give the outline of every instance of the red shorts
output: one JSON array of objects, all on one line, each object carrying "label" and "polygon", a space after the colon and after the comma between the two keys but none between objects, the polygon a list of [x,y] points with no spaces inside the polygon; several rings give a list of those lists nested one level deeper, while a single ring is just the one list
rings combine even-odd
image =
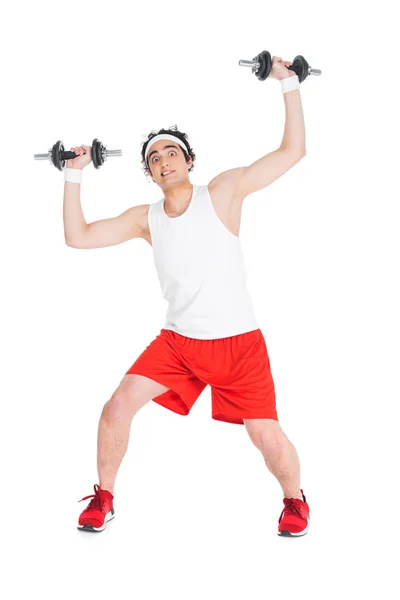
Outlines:
[{"label": "red shorts", "polygon": [[138,374],[149,378],[171,389],[152,399],[157,403],[181,415],[187,415],[200,394],[209,383],[211,387],[212,409],[212,419],[239,424],[244,424],[242,419],[263,418],[278,420],[275,401],[275,391],[266,344],[260,329],[233,336],[217,339],[206,340],[187,337],[167,329],[163,329],[137,359],[126,374]]}]

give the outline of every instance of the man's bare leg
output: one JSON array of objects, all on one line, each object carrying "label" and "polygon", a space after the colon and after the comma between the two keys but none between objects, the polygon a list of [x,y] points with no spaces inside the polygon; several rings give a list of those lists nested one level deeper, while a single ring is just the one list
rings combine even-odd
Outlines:
[{"label": "man's bare leg", "polygon": [[109,490],[114,496],[114,486],[118,470],[127,451],[130,435],[131,423],[134,416],[147,402],[170,389],[144,376],[133,374],[127,374],[111,398],[104,406],[99,421],[97,443],[97,465],[100,489]]},{"label": "man's bare leg", "polygon": [[298,498],[303,499],[300,489],[300,464],[298,455],[294,446],[283,431],[278,421],[271,419],[244,419],[244,423],[252,441],[262,454],[267,467],[272,474],[278,479],[283,491],[284,497],[289,498]]}]

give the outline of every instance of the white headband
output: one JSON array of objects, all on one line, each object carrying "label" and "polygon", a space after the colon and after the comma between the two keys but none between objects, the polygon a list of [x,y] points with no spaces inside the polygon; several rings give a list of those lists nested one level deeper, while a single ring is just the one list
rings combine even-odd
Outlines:
[{"label": "white headband", "polygon": [[188,154],[188,150],[185,144],[177,137],[173,135],[167,134],[159,134],[151,139],[146,148],[145,155],[145,160],[147,163],[147,157],[150,149],[154,144],[155,143],[160,140],[169,140],[178,143]]}]

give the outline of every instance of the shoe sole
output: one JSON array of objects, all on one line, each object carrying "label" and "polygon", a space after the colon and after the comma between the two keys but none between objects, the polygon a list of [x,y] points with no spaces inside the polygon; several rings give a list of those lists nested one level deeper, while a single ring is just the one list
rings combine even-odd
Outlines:
[{"label": "shoe sole", "polygon": [[306,528],[302,531],[298,533],[292,533],[287,530],[279,531],[278,529],[277,534],[284,537],[299,537],[305,535],[307,532],[309,527],[310,517],[309,515],[308,515]]},{"label": "shoe sole", "polygon": [[115,517],[115,510],[113,509],[105,516],[105,520],[103,526],[97,528],[89,524],[82,525],[78,524],[77,528],[82,531],[96,532],[100,532],[104,530],[106,526],[107,523]]}]

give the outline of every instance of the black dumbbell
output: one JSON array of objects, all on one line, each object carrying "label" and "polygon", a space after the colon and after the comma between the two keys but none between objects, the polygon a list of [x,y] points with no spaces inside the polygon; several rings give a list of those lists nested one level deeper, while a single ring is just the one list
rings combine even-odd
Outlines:
[{"label": "black dumbbell", "polygon": [[[65,161],[69,159],[73,159],[78,156],[72,151],[66,151],[64,147],[63,142],[59,139],[47,153],[43,154],[34,154],[34,160],[49,160],[55,167],[61,171],[65,169]],[[92,143],[91,151],[93,164],[97,170],[104,163],[108,156],[122,156],[122,150],[107,150],[105,146],[96,138],[95,138]]]},{"label": "black dumbbell", "polygon": [[[239,60],[239,66],[252,67],[252,72],[256,75],[259,80],[263,81],[269,76],[272,65],[272,61],[271,54],[267,51],[263,51],[251,61],[247,60]],[[297,55],[289,67],[289,70],[294,71],[298,76],[300,84],[309,75],[321,75],[321,70],[317,69],[312,69],[302,55]]]}]

